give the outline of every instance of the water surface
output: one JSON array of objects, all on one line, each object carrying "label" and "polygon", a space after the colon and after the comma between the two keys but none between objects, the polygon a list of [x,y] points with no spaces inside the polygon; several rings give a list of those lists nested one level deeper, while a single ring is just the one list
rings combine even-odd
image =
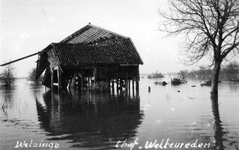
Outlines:
[{"label": "water surface", "polygon": [[[195,80],[191,80],[186,84],[175,86],[169,84],[165,86],[153,84],[156,80],[141,77],[139,93],[131,90],[130,96],[123,91],[118,93],[106,92],[80,92],[76,90],[66,91],[59,94],[46,90],[43,86],[35,85],[23,79],[17,81],[15,89],[0,89],[0,149],[19,149],[19,143],[28,143],[27,147],[23,145],[21,149],[117,149],[146,149],[151,142],[151,145],[148,149],[180,149],[176,144],[189,143],[191,144],[188,149],[239,149],[239,83],[224,82],[220,84],[219,89],[218,103],[214,103],[210,97],[210,87],[201,87],[199,81]],[[174,144],[172,148],[165,143]],[[199,148],[201,142],[205,147]],[[34,142],[38,147],[33,147]],[[194,142],[197,147],[192,145]],[[186,147],[182,146],[181,149]]]}]

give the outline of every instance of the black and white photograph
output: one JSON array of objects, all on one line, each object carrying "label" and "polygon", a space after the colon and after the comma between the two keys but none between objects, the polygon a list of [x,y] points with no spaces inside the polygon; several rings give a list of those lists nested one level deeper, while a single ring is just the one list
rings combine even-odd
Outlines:
[{"label": "black and white photograph", "polygon": [[115,150],[154,150],[158,149],[167,150],[239,150],[239,0],[233,0],[0,0],[0,127],[0,150]]}]

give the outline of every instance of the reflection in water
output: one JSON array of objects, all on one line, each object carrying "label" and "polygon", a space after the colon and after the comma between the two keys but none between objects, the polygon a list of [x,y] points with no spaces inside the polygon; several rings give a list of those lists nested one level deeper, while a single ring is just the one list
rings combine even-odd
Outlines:
[{"label": "reflection in water", "polygon": [[220,118],[219,110],[218,101],[218,94],[212,94],[211,96],[212,110],[215,122],[215,128],[214,126],[215,132],[215,148],[217,149],[224,150],[223,141],[223,134],[224,134],[222,126],[221,127],[222,122]]},{"label": "reflection in water", "polygon": [[237,150],[238,148],[237,141],[235,141],[235,137],[233,137],[231,136],[229,131],[226,131],[228,130],[222,127],[225,126],[229,126],[224,124],[221,120],[219,110],[218,98],[218,94],[212,94],[211,97],[212,110],[214,118],[214,124],[215,136],[214,134],[215,142],[215,149],[219,150],[230,149],[228,148]]},{"label": "reflection in water", "polygon": [[233,82],[229,84],[228,84],[230,91],[234,92],[234,93],[238,92],[239,86],[239,84],[237,82]]},{"label": "reflection in water", "polygon": [[2,96],[3,94],[3,100],[0,106],[1,106],[2,109],[1,109],[5,116],[8,116],[8,111],[14,108],[14,103],[12,98],[13,94],[13,89],[7,88],[3,87],[5,88],[2,88],[1,93]]},{"label": "reflection in water", "polygon": [[113,148],[119,139],[124,141],[125,139],[130,140],[135,137],[137,129],[141,123],[143,116],[143,112],[140,111],[140,102],[139,97],[130,97],[123,93],[117,96],[113,96],[106,92],[90,92],[78,93],[78,91],[69,92],[65,91],[59,94],[48,91],[43,95],[44,101],[43,103],[37,99],[36,100],[37,111],[42,128],[49,133],[49,135],[54,137],[49,140],[70,140],[70,143],[72,143],[72,147],[88,147]]},{"label": "reflection in water", "polygon": [[[149,80],[145,78],[140,81],[139,93],[140,97],[133,93],[129,97],[123,92],[119,93],[89,92],[82,93],[76,90],[69,92],[65,91],[59,94],[45,91],[43,86],[32,84],[24,80],[17,80],[17,86],[13,89],[7,89],[0,88],[0,149],[13,149],[17,142],[29,141],[52,143],[59,143],[61,149],[70,149],[75,147],[82,149],[113,149],[117,141],[126,141],[131,144],[138,137],[139,146],[144,146],[147,141],[151,142],[170,139],[170,141],[180,143],[192,142],[212,144],[207,150],[223,149],[235,150],[239,150],[239,127],[238,94],[239,84],[226,82],[220,85],[219,95],[210,99],[210,88],[201,86],[191,87],[191,85],[199,85],[199,82],[190,82],[177,86],[163,86],[155,85],[153,80]],[[148,94],[148,86],[152,88]],[[131,148],[122,148],[126,150]]]}]

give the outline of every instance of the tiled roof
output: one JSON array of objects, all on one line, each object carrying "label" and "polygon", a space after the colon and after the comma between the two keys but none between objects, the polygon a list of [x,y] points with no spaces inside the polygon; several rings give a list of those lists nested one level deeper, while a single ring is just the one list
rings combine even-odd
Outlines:
[{"label": "tiled roof", "polygon": [[47,67],[49,65],[47,53],[53,47],[55,55],[59,58],[60,64],[62,67],[65,66],[72,67],[81,65],[98,64],[144,64],[134,45],[130,38],[121,35],[99,27],[95,26],[91,24],[89,24],[67,37],[60,42],[51,44],[41,51],[40,58],[37,63],[37,73],[36,78],[38,78]]},{"label": "tiled roof", "polygon": [[71,67],[76,66],[88,64],[141,64],[143,63],[139,55],[133,45],[130,39],[110,39],[97,43],[93,43],[89,45],[81,44],[73,44],[55,43],[53,44],[55,54],[59,59],[61,67],[62,66],[67,66]]},{"label": "tiled roof", "polygon": [[114,37],[123,38],[128,38],[126,37],[121,35],[108,30],[102,28],[91,24],[89,22],[89,24],[72,34],[61,41],[60,43],[67,43],[71,44],[82,43],[86,43],[93,42],[102,38],[110,38]]}]

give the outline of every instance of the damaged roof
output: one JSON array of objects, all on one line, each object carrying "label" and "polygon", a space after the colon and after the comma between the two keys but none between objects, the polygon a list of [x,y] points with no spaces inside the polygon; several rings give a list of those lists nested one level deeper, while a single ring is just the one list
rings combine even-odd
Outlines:
[{"label": "damaged roof", "polygon": [[80,44],[74,44],[54,43],[53,45],[55,54],[58,58],[62,67],[70,67],[83,65],[90,64],[88,65],[95,64],[143,64],[143,63],[139,55],[135,49],[130,39],[109,39],[112,41],[105,41],[100,43],[96,43],[88,45]]},{"label": "damaged roof", "polygon": [[90,22],[89,24],[70,35],[61,41],[60,43],[76,44],[77,43],[88,43],[93,42],[100,39],[116,37],[119,38],[128,38],[124,36],[113,32],[102,28],[91,24]]},{"label": "damaged roof", "polygon": [[52,49],[56,57],[58,57],[61,67],[78,67],[82,65],[103,64],[143,64],[143,62],[133,43],[130,38],[121,35],[107,30],[93,25],[89,24],[67,37],[58,43],[53,43],[49,45],[44,49],[40,52],[40,58],[37,62],[37,71],[36,78],[38,78],[41,74],[49,65],[47,58],[47,52]]}]

